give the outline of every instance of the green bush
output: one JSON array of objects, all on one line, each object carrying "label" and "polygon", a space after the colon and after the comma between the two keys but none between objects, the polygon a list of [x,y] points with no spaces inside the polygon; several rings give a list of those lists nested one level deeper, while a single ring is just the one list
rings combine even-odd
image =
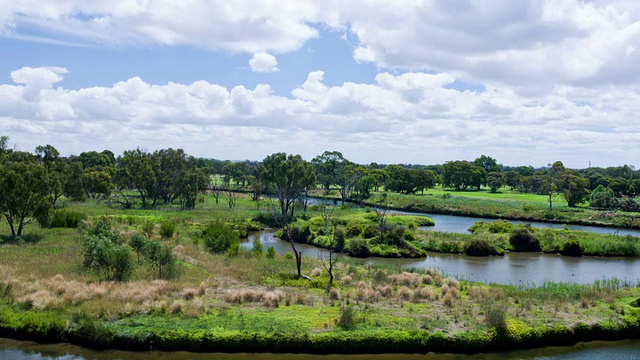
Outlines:
[{"label": "green bush", "polygon": [[66,210],[57,210],[52,213],[46,226],[46,227],[51,228],[78,228],[78,227],[82,221],[86,220],[86,215],[82,213],[74,211]]},{"label": "green bush", "polygon": [[174,274],[175,270],[176,259],[169,247],[163,245],[158,241],[147,241],[144,252],[148,261],[151,265],[151,267],[158,271],[158,277],[165,279],[171,278]]},{"label": "green bush", "polygon": [[237,257],[240,251],[240,243],[238,242],[236,242],[231,244],[227,251],[227,256],[232,257]]},{"label": "green bush", "polygon": [[358,238],[354,238],[349,240],[349,255],[356,257],[368,257],[370,253],[368,244],[366,240]]},{"label": "green bush", "polygon": [[213,253],[223,253],[228,251],[233,244],[239,244],[240,240],[237,234],[233,230],[229,228],[221,221],[215,221],[208,224],[204,230],[202,236],[205,242],[205,246]]},{"label": "green bush", "polygon": [[260,239],[258,238],[254,238],[253,241],[252,245],[252,249],[251,251],[255,256],[260,257],[263,255],[263,246],[260,242]]},{"label": "green bush", "polygon": [[134,233],[129,241],[129,245],[133,248],[136,253],[138,262],[142,261],[141,260],[141,255],[143,258],[146,254],[145,253],[145,249],[147,245],[148,240],[142,235],[138,233]]},{"label": "green bush", "polygon": [[269,246],[267,249],[267,258],[271,259],[275,258],[276,254],[276,252],[273,246]]},{"label": "green bush", "polygon": [[464,250],[464,254],[471,256],[488,256],[497,254],[494,248],[486,239],[481,239],[475,238],[465,243]]},{"label": "green bush", "polygon": [[293,253],[291,252],[286,252],[284,256],[285,259],[289,260],[293,260],[295,257]]},{"label": "green bush", "polygon": [[357,324],[357,317],[354,309],[352,305],[347,305],[340,307],[340,316],[337,323],[338,326],[346,330],[351,330],[355,328]]},{"label": "green bush", "polygon": [[111,239],[103,235],[87,235],[83,240],[83,267],[98,273],[106,280],[127,281],[133,271],[134,263],[130,248],[126,245],[116,243]]},{"label": "green bush", "polygon": [[511,245],[515,251],[528,252],[537,252],[541,251],[539,240],[525,227],[520,227],[522,228],[517,228],[512,231],[510,236],[509,241]]},{"label": "green bush", "polygon": [[499,220],[501,219],[497,220],[496,220],[490,224],[489,228],[489,232],[497,234],[500,234],[505,233],[503,234],[511,233],[514,227],[515,226],[511,223],[505,220]]},{"label": "green bush", "polygon": [[582,256],[582,250],[578,241],[574,239],[571,239],[564,243],[560,252],[562,255],[567,256],[579,257]]},{"label": "green bush", "polygon": [[374,225],[368,225],[363,229],[362,233],[362,237],[366,239],[370,239],[375,237],[380,234],[378,227]]},{"label": "green bush", "polygon": [[346,227],[344,232],[347,238],[352,238],[360,236],[360,235],[363,231],[364,227],[360,224],[359,223],[351,222]]},{"label": "green bush", "polygon": [[174,222],[170,221],[163,221],[160,226],[160,234],[162,238],[167,239],[172,238],[174,234],[176,228],[176,224]]},{"label": "green bush", "polygon": [[148,237],[151,237],[152,234],[156,224],[150,221],[145,221],[142,225],[142,230],[144,234]]}]

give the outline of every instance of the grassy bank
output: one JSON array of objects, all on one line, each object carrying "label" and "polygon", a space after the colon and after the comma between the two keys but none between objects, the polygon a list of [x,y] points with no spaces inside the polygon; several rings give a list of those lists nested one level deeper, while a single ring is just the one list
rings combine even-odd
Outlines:
[{"label": "grassy bank", "polygon": [[[43,229],[32,227],[23,241],[0,244],[0,336],[71,342],[97,348],[180,350],[219,352],[253,351],[330,353],[425,352],[476,352],[557,344],[572,344],[578,341],[639,337],[640,312],[635,301],[640,295],[640,288],[614,280],[585,285],[565,284],[546,284],[533,288],[480,284],[453,279],[435,269],[408,271],[397,267],[364,265],[354,261],[340,259],[332,270],[336,280],[330,285],[325,259],[303,257],[302,273],[310,276],[311,280],[297,279],[295,260],[258,249],[219,254],[210,253],[199,235],[206,224],[213,220],[223,220],[239,232],[255,226],[256,204],[241,197],[233,210],[207,196],[196,211],[178,211],[171,207],[158,210],[116,210],[97,203],[69,204],[68,209],[85,213],[91,222],[100,217],[110,219],[111,228],[127,240],[136,233],[145,233],[150,240],[171,248],[177,260],[175,272],[169,278],[159,278],[151,262],[137,261],[128,282],[104,281],[99,274],[83,268],[82,232],[72,228]],[[347,223],[366,225],[371,221],[364,210],[345,209],[337,218],[351,218]],[[311,231],[319,231],[318,208],[307,213]],[[416,226],[410,216],[396,220],[408,229]],[[176,226],[169,236],[162,229],[170,222]],[[8,228],[3,223],[0,233],[6,234]]]},{"label": "grassy bank", "polygon": [[[417,232],[417,246],[424,250],[445,253],[454,253],[480,256],[503,255],[505,251],[540,252],[570,256],[608,256],[635,257],[640,256],[640,238],[632,236],[621,236],[613,234],[603,234],[583,231],[563,229],[539,228],[523,224],[515,225],[504,220],[478,222],[471,227],[471,234],[462,234],[426,231]],[[517,241],[525,242],[525,246],[519,246]]]},{"label": "grassy bank", "polygon": [[[617,211],[603,211],[582,207],[570,208],[563,199],[555,198],[552,210],[548,209],[548,198],[542,195],[522,194],[503,189],[501,193],[494,194],[484,191],[446,191],[442,189],[433,189],[424,194],[405,195],[394,193],[388,193],[384,202],[389,208],[406,211],[449,215],[478,217],[492,219],[507,219],[527,221],[537,221],[596,226],[640,229],[640,214]],[[362,202],[365,205],[375,206],[381,203],[381,193],[373,193],[370,198]],[[317,192],[318,196],[325,197],[324,192]],[[327,197],[334,197],[338,194],[331,194]]]}]

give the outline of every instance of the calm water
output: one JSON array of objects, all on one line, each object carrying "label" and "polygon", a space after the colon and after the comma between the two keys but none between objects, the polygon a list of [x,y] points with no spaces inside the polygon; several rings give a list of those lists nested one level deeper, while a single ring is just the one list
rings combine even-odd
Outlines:
[{"label": "calm water", "polygon": [[[453,254],[442,254],[430,252],[428,257],[417,259],[397,259],[375,258],[360,259],[364,263],[381,263],[401,267],[427,268],[432,267],[441,269],[447,274],[463,279],[488,283],[513,284],[540,284],[546,281],[563,282],[591,283],[597,280],[615,278],[635,284],[640,281],[640,259],[636,258],[570,257],[537,253],[508,253],[502,257],[475,257]],[[280,255],[292,250],[289,242],[280,240],[273,237],[274,230],[266,230],[250,234],[248,241],[241,245],[250,249],[253,239],[258,238],[265,249],[271,245]],[[302,252],[304,257],[317,257],[326,250],[308,245],[296,244],[296,248]]]},{"label": "calm water", "polygon": [[[421,229],[427,230],[458,233],[467,233],[467,230],[475,223],[479,221],[493,221],[493,219],[487,219],[475,217],[457,216],[439,214],[419,213],[392,210],[388,213],[421,216],[427,216],[434,220],[436,226],[426,227],[421,227]],[[611,228],[603,227],[576,225],[566,225],[571,230],[576,230],[587,231],[606,234],[617,234],[621,236],[630,235],[640,237],[640,230]],[[565,225],[561,224],[542,222],[533,222],[527,221],[526,223],[530,224],[535,227],[562,229]],[[318,199],[314,198],[310,200],[310,204],[319,204],[324,203],[330,205],[342,205],[342,201],[334,201],[330,199]],[[514,220],[507,220],[512,223],[516,224],[525,222]]]},{"label": "calm water", "polygon": [[237,354],[170,352],[140,352],[108,351],[100,352],[66,344],[43,345],[30,342],[9,340],[0,338],[0,359],[5,360],[53,360],[165,360],[202,360],[209,359],[232,360],[363,360],[371,359],[376,360],[501,360],[530,359],[547,359],[570,360],[576,359],[595,360],[605,360],[612,359],[631,360],[640,359],[640,341],[634,340],[611,342],[602,342],[582,343],[569,347],[554,347],[530,350],[472,355],[435,354],[405,355],[315,355],[293,354]]}]

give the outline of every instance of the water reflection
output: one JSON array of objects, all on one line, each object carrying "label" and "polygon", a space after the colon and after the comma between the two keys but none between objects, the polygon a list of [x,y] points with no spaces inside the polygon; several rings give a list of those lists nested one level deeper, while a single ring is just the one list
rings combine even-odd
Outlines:
[{"label": "water reflection", "polygon": [[619,359],[626,360],[637,359],[640,352],[640,340],[630,340],[611,342],[600,342],[582,343],[568,347],[553,347],[529,350],[471,355],[441,354],[434,353],[401,355],[397,354],[367,355],[318,355],[296,354],[231,354],[209,353],[169,352],[137,352],[115,351],[96,351],[67,344],[49,344],[45,345],[22,341],[18,341],[0,338],[0,359],[7,360],[105,360],[200,360],[210,359],[231,360],[366,360],[494,360],[537,359],[572,360],[576,359],[595,360]]}]

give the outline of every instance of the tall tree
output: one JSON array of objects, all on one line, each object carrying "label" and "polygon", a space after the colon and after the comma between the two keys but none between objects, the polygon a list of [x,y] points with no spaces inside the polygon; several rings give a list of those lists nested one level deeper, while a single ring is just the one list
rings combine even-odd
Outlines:
[{"label": "tall tree", "polygon": [[43,224],[47,219],[52,207],[52,201],[50,192],[50,179],[46,170],[43,165],[30,162],[14,162],[10,161],[0,165],[0,210],[9,224],[12,236],[21,236],[25,227],[26,226],[36,220]]},{"label": "tall tree", "polygon": [[135,150],[126,150],[118,160],[120,164],[120,170],[118,174],[118,184],[124,188],[128,188],[137,190],[141,199],[143,208],[147,208],[154,207],[157,199],[156,184],[156,180],[154,172],[153,156],[144,150],[138,148]]},{"label": "tall tree", "polygon": [[318,180],[322,185],[324,189],[328,192],[331,185],[336,184],[336,177],[338,176],[339,168],[343,166],[345,162],[348,162],[340,151],[326,151],[312,159],[311,162],[317,175]]},{"label": "tall tree", "polygon": [[270,155],[265,158],[262,163],[264,180],[275,192],[278,200],[279,210],[273,209],[272,214],[276,222],[286,233],[296,259],[297,275],[301,277],[301,273],[302,253],[298,251],[293,240],[293,228],[290,221],[293,215],[293,204],[299,194],[316,182],[316,178],[315,173],[311,164],[302,159],[301,155],[288,155],[282,152]]}]

